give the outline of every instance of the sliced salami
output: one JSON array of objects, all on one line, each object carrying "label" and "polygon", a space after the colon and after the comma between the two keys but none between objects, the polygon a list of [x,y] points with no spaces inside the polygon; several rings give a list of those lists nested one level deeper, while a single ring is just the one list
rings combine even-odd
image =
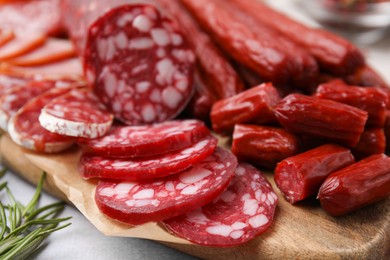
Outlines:
[{"label": "sliced salami", "polygon": [[69,91],[67,88],[54,88],[31,100],[22,107],[10,120],[8,126],[8,131],[12,140],[19,145],[25,148],[39,152],[49,153],[53,153],[62,151],[69,147],[73,144],[73,138],[51,133],[40,126],[38,119],[41,109],[51,100]]},{"label": "sliced salami", "polygon": [[236,170],[236,174],[226,191],[217,199],[206,205],[195,210],[179,216],[162,221],[168,231],[178,236],[200,245],[223,247],[236,246],[246,242],[265,232],[272,222],[278,201],[277,196],[272,187],[260,171],[248,164],[240,163]]},{"label": "sliced salami", "polygon": [[152,221],[158,221],[179,215],[205,205],[217,197],[225,190],[234,174],[237,164],[235,156],[228,151],[221,148],[216,148],[214,154],[187,170],[167,178],[155,180],[150,182],[126,182],[128,181],[116,182],[100,181],[96,187],[95,200],[101,212],[116,220],[133,225],[137,225]]},{"label": "sliced salami", "polygon": [[25,84],[29,81],[33,79],[32,78],[19,76],[15,75],[11,75],[0,73],[0,95],[2,95],[5,90],[21,85]]},{"label": "sliced salami", "polygon": [[0,29],[0,46],[1,46],[8,42],[14,38],[14,33],[10,30],[4,30]]},{"label": "sliced salami", "polygon": [[58,0],[25,0],[23,1],[7,1],[4,3],[0,3],[0,22],[1,28],[11,30],[19,34],[25,34],[38,33],[46,35],[57,35],[61,34],[62,30]]},{"label": "sliced salami", "polygon": [[44,44],[46,37],[42,35],[38,34],[34,34],[30,35],[25,35],[21,36],[19,35],[15,36],[15,37],[0,48],[0,61],[4,61],[8,59],[14,58],[18,56],[22,55],[35,49]]},{"label": "sliced salami", "polygon": [[160,156],[129,159],[109,159],[99,156],[85,154],[81,157],[79,171],[82,177],[86,179],[95,178],[126,180],[142,180],[153,179],[178,173],[189,168],[193,165],[202,161],[213,153],[217,144],[217,140],[214,136],[209,136],[187,148]]},{"label": "sliced salami", "polygon": [[[128,1],[124,0],[106,1],[89,1],[63,0],[62,7],[64,14],[65,24],[83,61],[85,76],[99,98],[114,114],[116,118],[127,124],[132,125],[146,124],[168,120],[177,116],[184,108],[190,99],[193,93],[192,77],[195,57],[193,52],[179,29],[177,24],[162,14],[155,1]],[[94,5],[93,10],[87,7]]]},{"label": "sliced salami", "polygon": [[39,118],[39,121],[42,127],[53,133],[69,136],[89,138],[96,138],[105,135],[111,127],[113,120],[112,114],[108,113],[93,93],[88,89],[84,88],[82,89],[74,89],[64,95],[53,100],[42,108]]},{"label": "sliced salami", "polygon": [[196,120],[175,120],[144,126],[117,126],[112,128],[108,134],[100,138],[92,139],[78,139],[78,143],[82,145],[86,151],[106,157],[119,158],[139,157],[160,155],[188,147],[210,134],[210,132],[203,122]]},{"label": "sliced salami", "polygon": [[8,89],[7,88],[4,92],[0,97],[0,126],[4,131],[8,131],[8,122],[11,117],[25,104],[31,99],[43,93],[53,87],[54,87],[55,83],[54,81],[31,81],[31,82]]},{"label": "sliced salami", "polygon": [[33,66],[42,65],[62,60],[76,56],[75,50],[73,45],[70,41],[65,39],[49,38],[43,45],[36,49],[23,55],[21,55],[15,58],[6,61],[14,65],[21,66]]}]

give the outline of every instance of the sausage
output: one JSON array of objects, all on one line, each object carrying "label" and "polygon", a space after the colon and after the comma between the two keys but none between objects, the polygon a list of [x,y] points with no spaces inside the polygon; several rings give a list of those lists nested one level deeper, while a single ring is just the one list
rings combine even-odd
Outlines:
[{"label": "sausage", "polygon": [[343,81],[344,79],[348,84],[352,85],[363,86],[374,86],[379,87],[383,89],[389,89],[390,85],[382,78],[383,77],[369,65],[365,63],[365,65],[356,70],[353,74],[343,77]]},{"label": "sausage", "polygon": [[278,121],[281,125],[289,131],[296,134],[301,134],[319,138],[353,147],[357,144],[364,129],[368,116],[367,112],[357,108],[331,100],[319,99],[311,96],[307,96],[300,94],[290,94],[281,100],[274,108],[275,114]]},{"label": "sausage", "polygon": [[227,187],[234,175],[237,164],[235,156],[228,151],[218,147],[213,154],[204,160],[185,171],[169,177],[148,182],[110,181],[99,181],[95,193],[95,200],[100,211],[109,217],[131,225],[138,225],[152,221],[158,221],[186,213],[202,206],[213,200],[221,194]]},{"label": "sausage", "polygon": [[386,119],[384,128],[383,128],[385,136],[386,142],[386,151],[387,153],[390,152],[390,110],[387,110],[386,113]]},{"label": "sausage", "polygon": [[362,134],[360,139],[358,143],[355,147],[352,148],[352,151],[355,157],[355,158],[360,159],[368,156],[374,154],[378,154],[385,153],[386,147],[386,138],[385,133],[383,128],[367,128]]},{"label": "sausage", "polygon": [[206,246],[225,247],[237,246],[245,243],[265,232],[272,223],[278,201],[277,195],[267,180],[261,172],[249,164],[243,163],[239,163],[233,179],[225,192],[219,198],[204,206],[195,210],[176,217],[165,220],[162,223],[169,232],[197,244]]},{"label": "sausage", "polygon": [[18,35],[4,45],[0,47],[0,61],[4,62],[5,61],[19,56],[34,50],[38,48],[43,45],[46,40],[46,36],[39,34],[34,34],[30,35]]},{"label": "sausage", "polygon": [[294,66],[294,61],[280,48],[276,42],[268,39],[260,35],[256,35],[249,27],[244,24],[225,8],[225,4],[215,0],[200,0],[196,1],[186,0],[182,1],[199,23],[213,38],[223,50],[239,62],[259,73],[264,80],[273,82],[275,84],[284,84],[290,80]]},{"label": "sausage", "polygon": [[27,149],[43,153],[54,153],[63,151],[73,145],[73,138],[61,135],[51,133],[41,127],[38,119],[41,109],[51,100],[64,94],[70,90],[70,88],[53,88],[32,99],[28,102],[9,120],[8,127],[8,132],[12,140],[17,144]]},{"label": "sausage", "polygon": [[104,107],[90,90],[85,88],[80,89],[74,89],[67,93],[48,102],[42,109],[39,116],[39,121],[42,127],[51,132],[57,134],[76,137],[95,138],[105,135],[109,130],[113,121],[113,115],[107,112]]},{"label": "sausage", "polygon": [[276,122],[273,108],[280,100],[279,94],[275,87],[270,83],[265,83],[247,90],[230,98],[217,101],[213,106],[210,114],[213,130],[218,133],[225,134],[231,134],[233,131],[235,123],[249,123],[270,124]]},{"label": "sausage", "polygon": [[77,143],[83,147],[84,151],[98,155],[110,158],[146,157],[159,155],[183,149],[196,143],[210,134],[209,129],[200,120],[174,120],[145,126],[114,126],[107,135],[100,138],[92,139],[84,139],[78,138]]},{"label": "sausage", "polygon": [[[176,22],[164,15],[158,5],[158,1],[133,0],[129,1],[123,0],[86,1],[62,0],[61,5],[63,12],[64,24],[70,35],[82,60],[86,79],[99,99],[116,118],[126,124],[133,125],[148,124],[172,119],[181,113],[191,98],[194,90],[192,82],[195,57],[191,47]],[[87,8],[92,4],[94,8]]]},{"label": "sausage", "polygon": [[273,169],[277,163],[284,159],[299,153],[299,139],[292,134],[281,128],[261,126],[252,125],[236,124],[234,130],[231,150],[236,155],[239,160],[248,162],[260,167],[264,167],[269,169]]},{"label": "sausage", "polygon": [[52,38],[48,38],[43,45],[38,48],[24,54],[11,59],[8,59],[7,62],[18,66],[34,66],[46,64],[62,60],[73,57],[75,57],[75,50],[73,44],[69,40],[63,39]]},{"label": "sausage", "polygon": [[329,99],[352,106],[362,109],[368,113],[367,126],[374,127],[383,127],[385,122],[386,112],[387,103],[389,98],[386,92],[376,87],[367,87],[351,86],[346,84],[340,80],[332,80],[332,81],[322,84],[316,89],[315,96],[318,98]]},{"label": "sausage", "polygon": [[5,30],[11,31],[18,35],[40,34],[48,36],[63,36],[59,6],[57,0],[25,0],[23,1],[9,1],[5,3],[0,3],[0,24],[2,29]]},{"label": "sausage", "polygon": [[55,81],[45,80],[47,81],[33,81],[7,89],[1,94],[0,99],[0,126],[4,131],[8,132],[8,122],[11,117],[26,103],[31,99],[45,92],[55,86]]},{"label": "sausage", "polygon": [[355,162],[355,160],[350,150],[339,145],[330,144],[326,144],[321,146],[285,159],[277,164],[274,175],[275,182],[278,187],[287,201],[294,204],[307,198],[313,195],[317,195],[319,189],[321,185],[325,180],[329,174]]},{"label": "sausage", "polygon": [[225,54],[222,53],[215,44],[209,35],[202,30],[196,21],[180,2],[180,0],[160,0],[161,5],[176,19],[182,28],[184,33],[192,46],[195,52],[197,59],[197,64],[207,80],[206,85],[210,91],[216,95],[220,99],[228,98],[237,94],[244,90],[244,86],[236,71],[233,68]]},{"label": "sausage", "polygon": [[383,154],[376,154],[333,173],[325,180],[321,187],[317,196],[323,209],[332,216],[339,216],[344,215],[381,200],[387,198],[390,194],[390,170],[389,168],[390,158]]},{"label": "sausage", "polygon": [[245,0],[228,0],[226,4],[233,4],[248,14],[256,19],[261,23],[273,29],[279,33],[284,35],[292,41],[301,46],[313,55],[319,64],[321,69],[328,71],[336,75],[348,75],[355,72],[359,68],[365,64],[365,60],[363,55],[359,49],[351,43],[344,39],[332,33],[320,29],[310,28],[282,14],[267,6],[259,1]]},{"label": "sausage", "polygon": [[166,176],[176,174],[189,168],[193,165],[200,162],[205,159],[213,153],[217,144],[217,139],[212,136],[208,136],[189,147],[173,152],[151,157],[131,158],[116,159],[97,156],[89,154],[85,154],[81,157],[79,165],[79,172],[83,179],[99,178],[103,179],[137,181],[155,179]]}]

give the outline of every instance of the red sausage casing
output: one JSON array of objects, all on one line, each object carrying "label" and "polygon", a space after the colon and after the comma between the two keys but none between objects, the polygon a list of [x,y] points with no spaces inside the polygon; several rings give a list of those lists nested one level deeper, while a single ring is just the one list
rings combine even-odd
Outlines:
[{"label": "red sausage casing", "polygon": [[354,158],[349,149],[343,147],[338,145],[331,144],[327,144],[288,158],[278,163],[275,169],[274,180],[277,185],[286,199],[288,201],[293,204],[317,193],[321,185],[328,175],[333,172],[351,164],[355,162]]},{"label": "red sausage casing", "polygon": [[236,124],[233,135],[232,152],[236,155],[239,160],[246,161],[258,166],[273,169],[278,162],[284,159],[299,153],[299,141],[297,137],[281,128],[261,126],[252,125]]},{"label": "red sausage casing", "polygon": [[390,195],[390,157],[383,154],[376,154],[333,173],[325,180],[320,189],[318,195],[322,207],[330,214],[334,216],[344,215],[348,213],[378,201],[384,199]]}]

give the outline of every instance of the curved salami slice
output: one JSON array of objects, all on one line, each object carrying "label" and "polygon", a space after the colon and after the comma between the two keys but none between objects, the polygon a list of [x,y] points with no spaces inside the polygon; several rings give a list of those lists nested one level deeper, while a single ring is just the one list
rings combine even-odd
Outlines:
[{"label": "curved salami slice", "polygon": [[34,34],[30,35],[25,35],[21,36],[19,35],[15,36],[12,40],[8,42],[4,45],[0,47],[0,61],[4,61],[8,59],[14,58],[18,56],[22,55],[35,49],[44,44],[46,37],[42,35],[38,34]]},{"label": "curved salami slice", "polygon": [[63,39],[50,38],[43,45],[36,49],[32,51],[9,60],[6,62],[19,66],[33,66],[42,65],[62,60],[69,58],[74,57],[76,53],[73,44],[69,40]]},{"label": "curved salami slice", "polygon": [[237,161],[234,155],[228,151],[221,148],[216,148],[214,154],[191,168],[176,175],[150,182],[116,182],[100,181],[96,189],[95,200],[99,208],[103,213],[112,218],[133,225],[137,225],[152,221],[158,221],[179,215],[202,206],[208,203],[214,199],[225,190],[234,174],[237,165]]},{"label": "curved salami slice", "polygon": [[78,143],[84,146],[85,150],[104,157],[121,158],[153,156],[183,149],[195,143],[210,134],[210,132],[203,122],[196,120],[175,120],[146,126],[123,126],[113,127],[108,134],[100,138],[94,139],[78,139]]},{"label": "curved salami slice", "polygon": [[25,84],[31,80],[32,80],[32,78],[24,77],[23,76],[11,75],[0,73],[0,95],[2,95],[5,90],[21,85]]},{"label": "curved salami slice", "polygon": [[63,88],[54,88],[31,100],[22,107],[10,120],[8,126],[8,131],[12,140],[19,145],[28,149],[40,152],[53,153],[62,151],[69,147],[73,144],[73,138],[51,133],[40,126],[38,119],[41,110],[48,102],[57,97],[64,94],[69,91],[69,89]]},{"label": "curved salami slice", "polygon": [[4,45],[5,44],[14,38],[15,35],[14,34],[11,30],[4,30],[0,29],[0,46]]},{"label": "curved salami slice", "polygon": [[[195,56],[177,24],[162,14],[156,6],[159,1],[128,1],[124,0],[110,1],[86,1],[64,0],[62,5],[65,12],[65,23],[84,63],[84,69],[88,83],[92,86],[96,94],[109,110],[113,112],[116,118],[129,125],[149,124],[156,122],[160,122],[174,118],[183,110],[191,98],[194,90],[192,82]],[[92,3],[94,7],[92,11],[89,7]]]},{"label": "curved salami slice", "polygon": [[102,136],[107,133],[111,126],[113,121],[113,116],[105,110],[105,109],[94,94],[88,89],[74,89],[68,93],[53,100],[42,108],[39,118],[39,121],[42,127],[51,132],[63,135],[77,137],[94,138]]},{"label": "curved salami slice", "polygon": [[53,87],[54,87],[55,83],[54,81],[31,81],[31,82],[21,85],[5,90],[3,94],[1,94],[0,99],[0,126],[4,131],[8,131],[8,122],[11,117],[25,104],[31,99],[43,93]]},{"label": "curved salami slice", "polygon": [[224,247],[240,245],[254,238],[267,230],[267,228],[271,225],[278,200],[277,196],[272,187],[260,171],[248,164],[240,163],[236,170],[236,174],[226,191],[217,199],[206,205],[191,212],[172,218],[163,221],[163,223],[170,233],[186,239],[194,243],[202,245]]},{"label": "curved salami slice", "polygon": [[204,139],[189,147],[181,150],[155,157],[148,157],[129,159],[108,159],[103,157],[85,154],[81,157],[79,171],[82,177],[86,179],[95,178],[109,179],[126,180],[140,180],[153,179],[178,173],[189,168],[193,165],[200,162],[212,154],[214,151],[218,142],[216,138],[212,136],[209,136]]}]

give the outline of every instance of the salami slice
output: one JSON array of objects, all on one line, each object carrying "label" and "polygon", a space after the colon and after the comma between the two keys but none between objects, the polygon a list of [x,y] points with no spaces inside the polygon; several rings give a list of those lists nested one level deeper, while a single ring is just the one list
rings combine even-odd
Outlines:
[{"label": "salami slice", "polygon": [[[114,114],[116,118],[129,125],[145,124],[164,121],[176,117],[184,108],[192,96],[193,90],[192,77],[195,57],[193,52],[179,29],[177,24],[162,14],[156,5],[156,1],[129,1],[123,0],[107,1],[89,1],[62,0],[65,24],[82,58],[87,80],[99,98]],[[94,9],[88,8],[93,3]]]},{"label": "salami slice", "polygon": [[235,156],[228,151],[221,148],[216,148],[214,154],[187,170],[167,178],[155,180],[150,182],[126,182],[128,181],[116,182],[100,181],[96,187],[95,200],[101,212],[116,220],[133,225],[137,225],[152,221],[159,221],[191,211],[208,203],[214,199],[225,190],[234,174],[237,164]]},{"label": "salami slice", "polygon": [[46,35],[57,35],[61,34],[62,30],[58,0],[25,0],[23,1],[9,1],[0,4],[0,22],[1,28],[11,30],[19,34],[25,34],[38,33]]},{"label": "salami slice", "polygon": [[69,40],[53,38],[49,38],[42,46],[25,54],[12,59],[6,61],[14,65],[21,66],[33,66],[42,65],[62,60],[76,56],[75,50],[73,44]]},{"label": "salami slice", "polygon": [[31,82],[8,89],[0,96],[0,126],[4,131],[8,131],[8,122],[11,117],[25,104],[31,99],[43,93],[51,88],[55,85],[55,81],[31,81]]},{"label": "salami slice", "polygon": [[0,46],[4,45],[5,44],[14,38],[14,33],[10,30],[4,30],[0,29]]},{"label": "salami slice", "polygon": [[40,126],[38,119],[41,109],[51,100],[65,93],[70,90],[63,88],[54,88],[31,100],[22,107],[10,120],[8,126],[8,131],[12,140],[19,145],[25,148],[39,152],[49,153],[53,153],[62,151],[69,147],[73,144],[73,138],[51,133]]},{"label": "salami slice", "polygon": [[120,158],[139,157],[159,155],[178,150],[188,147],[210,134],[210,132],[203,122],[196,120],[176,120],[145,126],[117,126],[112,128],[108,134],[100,138],[92,139],[78,139],[78,143],[84,146],[85,150],[104,157]]},{"label": "salami slice", "polygon": [[12,40],[8,42],[0,48],[0,61],[2,61],[13,58],[26,53],[35,49],[44,44],[46,37],[40,34],[33,34],[31,35],[15,36]]},{"label": "salami slice", "polygon": [[254,238],[267,230],[272,223],[276,206],[278,202],[278,198],[272,187],[260,171],[248,164],[240,163],[236,170],[236,174],[226,191],[219,196],[219,198],[204,206],[195,210],[179,216],[162,221],[168,231],[178,236],[200,245],[224,247],[235,246],[242,244]]},{"label": "salami slice", "polygon": [[217,140],[214,136],[209,136],[187,148],[160,156],[128,159],[109,159],[99,156],[85,154],[81,157],[79,171],[82,177],[86,179],[95,178],[126,180],[140,180],[153,179],[178,173],[189,168],[193,165],[202,161],[213,153],[217,144]]},{"label": "salami slice", "polygon": [[0,95],[2,95],[5,90],[21,85],[26,84],[29,80],[30,82],[31,78],[14,75],[12,75],[4,74],[0,73]]},{"label": "salami slice", "polygon": [[88,89],[74,89],[68,93],[53,100],[42,108],[39,118],[40,125],[50,132],[68,136],[91,138],[101,137],[107,133],[111,126],[113,121],[113,116],[105,110],[105,109],[93,93]]}]

